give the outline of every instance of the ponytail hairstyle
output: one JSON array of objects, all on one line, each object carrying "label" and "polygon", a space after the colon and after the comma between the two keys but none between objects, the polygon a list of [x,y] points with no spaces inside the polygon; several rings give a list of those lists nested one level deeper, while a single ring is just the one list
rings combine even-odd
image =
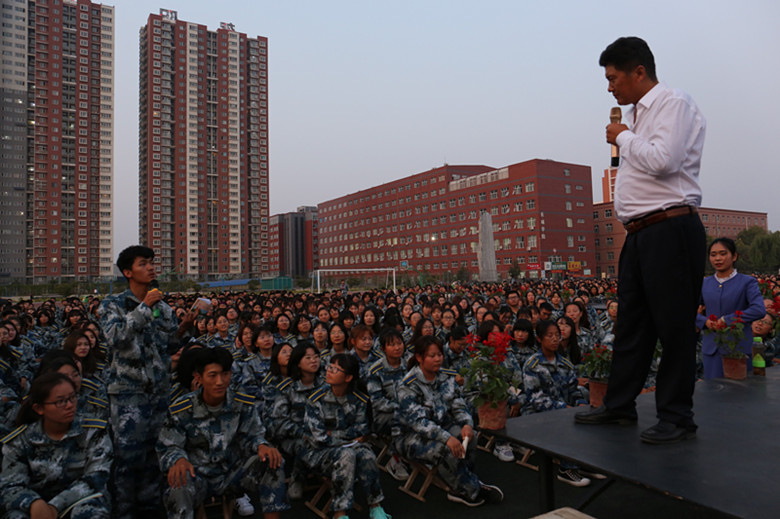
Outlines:
[{"label": "ponytail hairstyle", "polygon": [[30,424],[40,420],[40,415],[33,408],[34,405],[43,405],[48,399],[53,389],[57,386],[63,383],[68,383],[76,393],[76,386],[69,377],[57,372],[47,373],[35,378],[32,382],[28,396],[23,402],[20,408],[15,421],[15,425],[18,426]]}]

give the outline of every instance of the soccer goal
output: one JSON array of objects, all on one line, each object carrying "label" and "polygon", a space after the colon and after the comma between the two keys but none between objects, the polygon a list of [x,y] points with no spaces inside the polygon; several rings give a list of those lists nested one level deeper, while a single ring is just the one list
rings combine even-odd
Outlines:
[{"label": "soccer goal", "polygon": [[392,283],[393,291],[396,292],[396,268],[349,268],[345,269],[324,269],[314,270],[312,273],[312,285],[316,285],[316,291],[317,293],[321,292],[321,274],[361,273],[385,272],[387,280],[392,274]]}]

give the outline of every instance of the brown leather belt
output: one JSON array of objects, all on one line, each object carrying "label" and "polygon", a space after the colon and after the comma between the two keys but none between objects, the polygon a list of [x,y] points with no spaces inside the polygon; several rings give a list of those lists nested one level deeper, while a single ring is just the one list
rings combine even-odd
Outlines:
[{"label": "brown leather belt", "polygon": [[668,219],[691,214],[697,214],[697,207],[686,205],[684,206],[679,206],[660,211],[653,212],[643,217],[630,221],[623,225],[628,233],[633,233],[660,222]]}]

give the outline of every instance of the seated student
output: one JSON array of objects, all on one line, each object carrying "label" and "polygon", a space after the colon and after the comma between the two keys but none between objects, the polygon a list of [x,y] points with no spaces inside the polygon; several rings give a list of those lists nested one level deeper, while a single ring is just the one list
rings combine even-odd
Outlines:
[{"label": "seated student", "polygon": [[[167,474],[168,487],[164,493],[164,502],[169,518],[193,518],[195,509],[210,495],[240,495],[246,492],[258,498],[266,518],[279,517],[279,512],[290,509],[287,500],[282,456],[277,449],[268,444],[264,437],[264,428],[258,416],[254,397],[230,390],[232,355],[223,348],[207,348],[200,351],[195,358],[195,377],[200,387],[198,391],[188,394],[171,405],[156,446],[161,471]],[[236,502],[240,515],[252,515],[255,509],[241,498]]]},{"label": "seated student", "polygon": [[369,374],[369,368],[380,359],[379,355],[373,351],[374,345],[374,335],[372,329],[365,324],[361,323],[354,326],[349,333],[349,345],[354,354],[359,361],[360,375],[361,380],[366,381]]},{"label": "seated student", "polygon": [[449,341],[444,344],[444,358],[442,367],[456,372],[456,382],[462,386],[464,382],[463,376],[460,373],[461,369],[467,367],[470,362],[470,357],[466,351],[467,339],[469,332],[465,326],[455,326],[450,334]]},{"label": "seated student", "polygon": [[326,383],[313,393],[307,401],[304,427],[309,449],[303,453],[302,460],[308,467],[331,478],[332,483],[331,492],[333,497],[331,508],[334,518],[345,517],[354,504],[354,484],[356,480],[360,483],[370,508],[370,519],[390,519],[380,504],[384,499],[379,479],[379,471],[374,453],[364,439],[370,431],[368,419],[368,398],[366,394],[356,389],[359,379],[359,369],[356,357],[350,354],[334,354],[326,370]]},{"label": "seated student", "polygon": [[235,337],[229,331],[229,323],[228,319],[224,314],[220,313],[216,317],[214,322],[215,326],[215,331],[208,339],[206,345],[211,348],[218,347],[226,348],[232,351],[235,344]]},{"label": "seated student", "polygon": [[[577,405],[585,400],[582,391],[577,385],[577,375],[575,366],[558,351],[561,335],[558,324],[552,321],[542,321],[537,325],[536,336],[540,344],[540,351],[529,358],[523,368],[523,373],[526,402],[522,410],[523,415],[549,411]],[[588,486],[591,480],[583,476],[573,464],[561,460],[557,476],[559,480],[573,486]]]},{"label": "seated student", "polygon": [[[461,396],[460,386],[455,382],[455,372],[441,369],[444,356],[442,345],[433,335],[421,337],[415,346],[415,356],[411,362],[413,366],[403,380],[398,390],[399,405],[396,416],[400,429],[393,442],[394,449],[406,458],[414,459],[437,466],[439,475],[451,489],[447,496],[450,501],[457,502],[473,507],[481,505],[487,501],[498,502],[504,498],[500,488],[481,482],[473,470],[476,447],[476,440],[471,416],[467,411],[467,405]],[[470,441],[466,449],[462,443],[467,437]]]},{"label": "seated student", "polygon": [[[398,431],[395,425],[395,413],[398,408],[398,386],[408,370],[404,357],[404,345],[401,332],[395,329],[386,329],[380,336],[380,346],[384,356],[370,367],[367,383],[367,389],[371,401],[373,417],[372,424],[372,429],[375,434],[388,440]],[[404,481],[409,477],[408,469],[394,452],[387,466],[388,473],[397,480]]]},{"label": "seated student", "polygon": [[287,365],[287,378],[281,378],[266,394],[263,409],[263,422],[267,424],[269,438],[277,444],[283,453],[293,459],[290,484],[287,492],[291,499],[300,499],[302,495],[302,483],[304,479],[304,471],[301,466],[300,457],[309,448],[305,437],[304,418],[307,399],[321,384],[319,351],[312,343],[301,343],[291,352]]},{"label": "seated student", "polygon": [[336,354],[345,353],[350,353],[348,339],[349,341],[349,333],[344,326],[337,322],[331,324],[329,331],[329,340],[330,346],[328,350],[320,352],[321,362],[324,369],[329,363],[330,357]]},{"label": "seated student", "polygon": [[77,407],[81,415],[105,420],[109,420],[109,412],[107,391],[104,383],[98,379],[82,378],[81,368],[73,353],[61,350],[51,350],[42,359],[36,377],[49,373],[60,373],[68,376],[74,384],[78,398]]},{"label": "seated student", "polygon": [[780,337],[773,335],[774,325],[774,319],[772,315],[767,312],[762,318],[758,319],[751,324],[752,331],[754,337],[760,337],[765,348],[764,357],[768,367],[773,364],[773,360],[776,356],[778,352],[778,348],[780,341]]},{"label": "seated student", "polygon": [[19,427],[3,439],[3,463],[0,478],[0,509],[6,510],[6,517],[20,518],[25,517],[53,519],[66,514],[69,508],[71,519],[109,518],[111,509],[107,486],[113,457],[112,445],[106,429],[107,421],[76,414],[78,398],[75,385],[67,376],[59,373],[48,373],[34,379],[28,397],[22,406],[16,421]]}]

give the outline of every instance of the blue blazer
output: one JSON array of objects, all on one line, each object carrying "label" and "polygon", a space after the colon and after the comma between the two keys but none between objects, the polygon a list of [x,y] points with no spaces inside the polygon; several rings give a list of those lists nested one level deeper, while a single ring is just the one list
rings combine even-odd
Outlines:
[{"label": "blue blazer", "polygon": [[713,355],[717,353],[718,347],[714,340],[714,335],[705,332],[705,323],[709,315],[713,315],[724,318],[725,322],[729,325],[736,319],[735,311],[739,310],[743,312],[742,317],[744,324],[745,339],[740,342],[740,349],[750,357],[752,356],[752,334],[751,323],[761,318],[767,313],[757,281],[754,277],[738,273],[734,277],[723,283],[719,283],[714,276],[705,278],[702,287],[702,302],[705,306],[705,315],[697,315],[696,320],[697,327],[702,330],[702,353],[706,355]]}]

